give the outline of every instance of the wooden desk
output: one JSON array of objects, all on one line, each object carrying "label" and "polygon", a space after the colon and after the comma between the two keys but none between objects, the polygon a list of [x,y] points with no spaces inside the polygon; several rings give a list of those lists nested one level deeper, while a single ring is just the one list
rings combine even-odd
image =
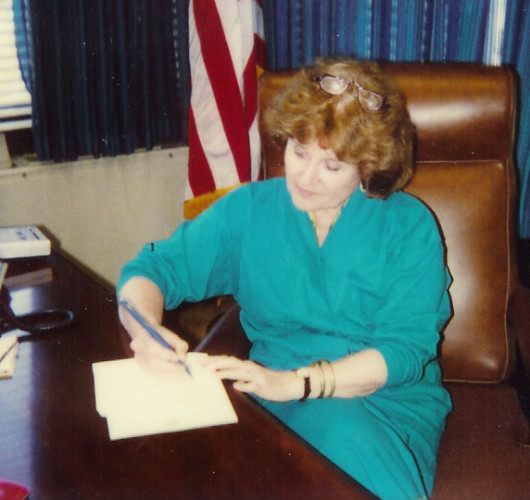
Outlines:
[{"label": "wooden desk", "polygon": [[12,308],[19,314],[45,308],[67,308],[75,311],[76,323],[62,331],[21,342],[14,378],[0,381],[0,478],[21,483],[29,487],[31,500],[94,499],[252,499],[344,498],[351,499],[374,498],[316,453],[247,397],[228,389],[240,422],[233,425],[110,442],[105,422],[96,412],[92,373],[92,362],[127,357],[127,337],[118,323],[115,296],[61,255],[55,254],[47,258],[12,261],[7,276],[19,275],[48,268],[54,278],[47,283],[30,285],[12,291]]}]

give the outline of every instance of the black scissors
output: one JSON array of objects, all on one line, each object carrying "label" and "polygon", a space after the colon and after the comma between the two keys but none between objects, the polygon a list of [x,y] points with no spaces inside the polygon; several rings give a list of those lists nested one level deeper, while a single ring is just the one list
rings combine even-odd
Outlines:
[{"label": "black scissors", "polygon": [[11,305],[11,296],[5,287],[3,287],[0,278],[0,335],[11,330],[18,329],[29,334],[36,334],[53,332],[63,328],[71,324],[74,319],[74,315],[72,311],[63,309],[47,309],[17,316],[12,310]]}]

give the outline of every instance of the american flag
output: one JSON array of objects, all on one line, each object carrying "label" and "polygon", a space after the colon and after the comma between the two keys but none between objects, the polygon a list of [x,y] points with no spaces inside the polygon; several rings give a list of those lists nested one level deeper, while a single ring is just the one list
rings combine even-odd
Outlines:
[{"label": "american flag", "polygon": [[259,176],[260,148],[257,120],[257,89],[258,73],[265,63],[265,51],[262,2],[257,0],[191,0],[189,8],[190,69],[191,73],[191,100],[188,125],[189,150],[187,198],[185,209],[185,218],[195,215],[197,208],[193,208],[193,201],[210,196],[245,182],[257,180]]}]

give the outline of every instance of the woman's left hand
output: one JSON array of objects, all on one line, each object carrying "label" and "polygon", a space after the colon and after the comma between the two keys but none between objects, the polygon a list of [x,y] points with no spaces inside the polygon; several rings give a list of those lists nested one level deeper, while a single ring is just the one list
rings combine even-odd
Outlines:
[{"label": "woman's left hand", "polygon": [[303,394],[303,381],[292,371],[277,371],[266,368],[252,361],[243,360],[230,356],[209,356],[204,366],[214,371],[219,378],[234,380],[233,386],[236,390],[247,393],[251,393],[268,400],[280,402],[283,402],[301,398]]}]

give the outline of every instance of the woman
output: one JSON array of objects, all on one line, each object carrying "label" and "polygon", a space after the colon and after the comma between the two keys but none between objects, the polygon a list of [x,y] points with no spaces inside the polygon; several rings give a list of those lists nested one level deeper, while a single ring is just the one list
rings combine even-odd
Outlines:
[{"label": "woman", "polygon": [[413,127],[407,114],[404,97],[375,64],[336,59],[323,60],[301,71],[265,112],[266,128],[285,149],[286,178],[253,183],[228,194],[197,219],[179,227],[169,240],[148,246],[123,271],[118,294],[134,303],[175,349],[169,352],[155,343],[121,310],[122,321],[130,334],[135,355],[144,362],[160,366],[173,363],[186,356],[187,343],[159,325],[164,307],[173,308],[184,301],[232,293],[242,308],[241,322],[252,344],[249,361],[211,355],[206,364],[221,377],[234,380],[234,388],[254,395],[265,407],[355,479],[383,499],[426,499],[432,489],[438,446],[451,400],[442,386],[437,356],[439,333],[450,314],[448,274],[445,267],[443,247],[436,224],[428,209],[418,200],[400,191],[412,177]]}]

